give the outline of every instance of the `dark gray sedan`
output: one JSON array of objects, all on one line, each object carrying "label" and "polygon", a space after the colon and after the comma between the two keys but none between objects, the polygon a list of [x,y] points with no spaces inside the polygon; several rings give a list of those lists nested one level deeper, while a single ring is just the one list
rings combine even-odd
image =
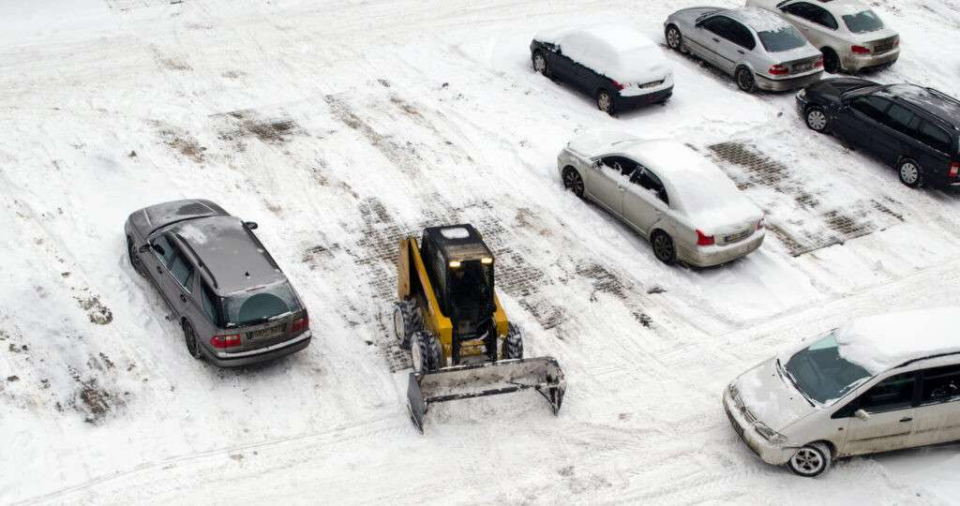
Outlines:
[{"label": "dark gray sedan", "polygon": [[182,200],[159,204],[136,211],[126,220],[125,231],[130,261],[137,273],[151,281],[173,312],[183,331],[187,351],[196,359],[204,358],[221,367],[241,366],[273,359],[307,348],[311,339],[308,314],[298,295],[274,260],[254,234],[256,223],[243,221],[230,215],[215,203],[204,200]]},{"label": "dark gray sedan", "polygon": [[792,25],[769,12],[753,8],[733,9],[720,9],[712,7],[698,7],[680,10],[669,16],[664,25],[667,45],[676,51],[689,52],[734,77],[739,88],[747,93],[755,90],[782,91],[805,87],[819,80],[823,73],[823,58],[821,52],[810,44]]}]

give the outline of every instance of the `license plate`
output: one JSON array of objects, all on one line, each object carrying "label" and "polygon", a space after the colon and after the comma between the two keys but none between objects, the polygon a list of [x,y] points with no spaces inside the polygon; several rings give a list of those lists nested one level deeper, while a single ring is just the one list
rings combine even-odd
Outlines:
[{"label": "license plate", "polygon": [[794,73],[804,72],[809,70],[813,68],[813,64],[811,63],[804,63],[806,64],[795,65],[793,68]]},{"label": "license plate", "polygon": [[272,338],[281,335],[283,329],[282,325],[277,327],[267,328],[254,331],[249,334],[250,338],[256,340]]}]

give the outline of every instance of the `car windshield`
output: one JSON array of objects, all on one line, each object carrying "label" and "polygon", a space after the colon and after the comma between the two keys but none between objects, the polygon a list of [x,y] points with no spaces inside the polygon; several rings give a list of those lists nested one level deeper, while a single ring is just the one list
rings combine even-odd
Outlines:
[{"label": "car windshield", "polygon": [[794,354],[787,363],[785,369],[791,380],[807,397],[822,404],[827,404],[840,398],[852,389],[871,377],[870,373],[862,367],[843,358],[840,354],[835,334],[832,333],[818,340],[810,346]]},{"label": "car windshield", "polygon": [[262,322],[274,317],[291,312],[299,311],[301,307],[292,287],[286,282],[282,282],[259,289],[229,296],[225,299],[226,325],[231,326],[240,326]]},{"label": "car windshield", "polygon": [[854,33],[864,33],[871,32],[883,29],[884,25],[881,19],[871,10],[868,10],[852,15],[844,15],[843,19],[849,30]]},{"label": "car windshield", "polygon": [[787,51],[802,47],[808,43],[797,30],[792,27],[783,27],[774,31],[762,31],[758,34],[763,45],[766,50],[771,53]]}]

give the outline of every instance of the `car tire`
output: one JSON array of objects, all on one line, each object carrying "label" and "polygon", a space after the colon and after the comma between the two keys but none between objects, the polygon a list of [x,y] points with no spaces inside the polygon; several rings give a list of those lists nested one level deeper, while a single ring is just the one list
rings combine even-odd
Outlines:
[{"label": "car tire", "polygon": [[616,105],[614,96],[611,93],[604,89],[600,89],[596,94],[596,102],[599,110],[608,114],[611,116],[615,116],[616,112]]},{"label": "car tire", "polygon": [[147,277],[146,270],[136,250],[135,243],[131,237],[127,236],[127,241],[128,257],[131,265],[134,269],[136,273],[142,277]]},{"label": "car tire", "polygon": [[185,342],[189,355],[195,359],[199,360],[203,358],[201,347],[201,345],[198,341],[195,331],[189,323],[184,322],[183,326],[183,330]]},{"label": "car tire", "polygon": [[735,78],[738,88],[742,91],[748,93],[754,93],[756,90],[756,83],[753,71],[746,67],[739,67],[735,73]]},{"label": "car tire", "polygon": [[829,132],[829,118],[825,110],[819,106],[811,106],[806,109],[804,116],[804,120],[808,128],[818,133],[825,133]]},{"label": "car tire", "polygon": [[552,76],[549,66],[545,57],[541,51],[538,50],[533,53],[532,58],[532,62],[534,71],[548,78]]},{"label": "car tire", "polygon": [[575,168],[568,166],[563,170],[563,182],[565,189],[572,191],[578,198],[584,198],[584,182],[579,172]]},{"label": "car tire", "polygon": [[403,349],[410,349],[410,342],[412,335],[418,331],[422,330],[422,322],[420,312],[417,304],[415,300],[405,300],[397,303],[393,314],[394,331],[394,335]]},{"label": "car tire", "polygon": [[792,472],[800,476],[811,478],[821,475],[829,468],[832,462],[832,453],[830,449],[826,444],[820,443],[812,443],[799,449],[788,462],[788,466]]},{"label": "car tire", "polygon": [[672,265],[676,263],[676,251],[674,242],[670,236],[665,232],[659,230],[654,232],[651,238],[651,242],[656,258],[666,265]]},{"label": "car tire", "polygon": [[503,359],[523,359],[523,334],[520,328],[512,324],[508,324],[508,332],[504,344],[503,355]]},{"label": "car tire", "polygon": [[918,188],[923,185],[923,174],[922,168],[919,163],[912,159],[904,158],[898,163],[898,175],[901,182],[905,185],[911,188]]},{"label": "car tire", "polygon": [[678,52],[683,52],[683,38],[682,34],[676,26],[671,24],[667,28],[665,32],[665,37],[668,48]]},{"label": "car tire", "polygon": [[841,60],[835,51],[830,48],[824,48],[822,51],[824,62],[824,71],[830,74],[836,74],[842,72]]},{"label": "car tire", "polygon": [[437,370],[442,362],[442,356],[439,342],[434,335],[422,330],[415,333],[411,339],[410,347],[411,351],[411,359],[414,371],[417,374],[429,373]]}]

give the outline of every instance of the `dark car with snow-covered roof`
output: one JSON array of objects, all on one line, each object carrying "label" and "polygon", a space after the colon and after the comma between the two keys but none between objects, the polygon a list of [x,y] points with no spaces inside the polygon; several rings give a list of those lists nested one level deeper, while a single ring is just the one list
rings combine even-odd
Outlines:
[{"label": "dark car with snow-covered roof", "polygon": [[309,345],[311,338],[308,314],[299,296],[283,272],[253,232],[258,224],[239,220],[209,200],[181,200],[159,204],[139,210],[130,215],[125,225],[126,242],[130,261],[136,272],[152,282],[174,314],[183,331],[186,347],[191,356],[198,359],[204,358],[221,367],[242,366],[274,359],[300,351]]},{"label": "dark car with snow-covered roof", "polygon": [[713,7],[694,7],[680,10],[670,15],[664,24],[666,43],[671,49],[681,52],[689,52],[733,77],[741,91],[750,92],[759,89],[770,91],[783,91],[801,88],[819,80],[823,73],[824,61],[820,50],[814,47],[791,25],[770,12],[754,8],[724,9]]},{"label": "dark car with snow-covered roof", "polygon": [[960,188],[960,101],[935,89],[909,84],[883,85],[859,78],[836,78],[819,82],[798,93],[796,98],[798,110],[809,128],[820,133],[832,133],[858,148],[877,157],[885,164],[896,168],[901,182],[910,187],[915,188],[926,184],[942,188]]},{"label": "dark car with snow-covered roof", "polygon": [[535,71],[548,77],[571,84],[594,98],[599,109],[612,115],[627,109],[667,101],[673,94],[673,73],[658,46],[648,38],[628,27],[617,25],[597,25],[588,27],[556,29],[537,34],[530,46],[533,65]]}]

